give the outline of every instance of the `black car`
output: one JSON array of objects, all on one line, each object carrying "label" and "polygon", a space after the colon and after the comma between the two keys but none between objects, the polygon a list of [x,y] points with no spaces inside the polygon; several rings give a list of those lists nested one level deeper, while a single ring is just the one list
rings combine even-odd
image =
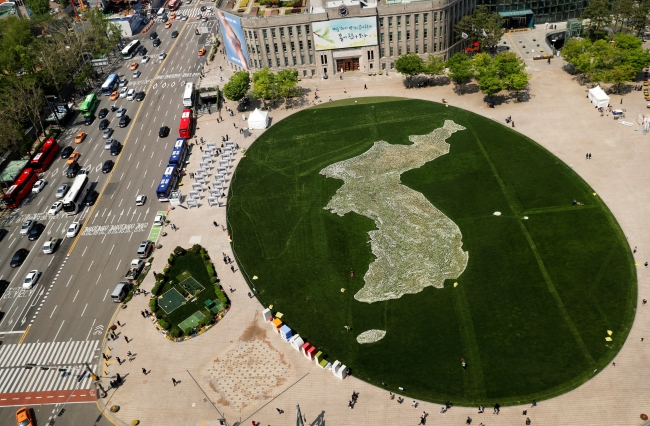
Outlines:
[{"label": "black car", "polygon": [[167,15],[164,15],[161,19],[162,22],[166,23],[168,20],[169,19]]},{"label": "black car", "polygon": [[153,40],[157,39],[158,37],[157,33],[155,31],[150,34],[150,39]]},{"label": "black car", "polygon": [[45,225],[40,223],[36,223],[32,228],[29,233],[27,238],[31,241],[38,239],[45,228]]},{"label": "black car", "polygon": [[154,38],[153,45],[155,47],[160,46],[161,42],[160,39],[156,38],[155,40]]},{"label": "black car", "polygon": [[159,137],[163,138],[169,135],[170,131],[169,127],[165,126],[161,126],[159,130]]},{"label": "black car", "polygon": [[114,141],[111,146],[110,151],[110,155],[115,156],[116,156],[120,153],[122,145],[117,141]]},{"label": "black car", "polygon": [[84,123],[86,126],[90,125],[94,122],[95,118],[95,116],[93,115],[89,115],[91,116],[86,117],[84,121]]},{"label": "black car", "polygon": [[79,172],[81,168],[81,167],[77,162],[73,162],[68,168],[65,173],[66,177],[71,178],[72,178],[76,177]]},{"label": "black car", "polygon": [[70,146],[67,146],[61,150],[60,158],[65,159],[66,159],[71,155],[74,150],[74,148]]},{"label": "black car", "polygon": [[206,11],[206,6],[201,6],[200,11],[202,12]]},{"label": "black car", "polygon": [[9,285],[9,282],[5,280],[0,280],[0,297],[4,294]]},{"label": "black car", "polygon": [[145,95],[145,94],[142,90],[141,92],[137,92],[134,97],[135,101],[142,101],[144,99]]},{"label": "black car", "polygon": [[112,170],[114,163],[112,160],[106,160],[103,164],[102,169],[102,173],[108,173]]},{"label": "black car", "polygon": [[1,242],[8,233],[8,230],[3,228],[1,229],[0,230],[0,240]]},{"label": "black car", "polygon": [[145,56],[147,54],[147,50],[146,47],[142,46],[140,50],[140,54],[141,56]]},{"label": "black car", "polygon": [[99,119],[103,119],[107,116],[109,111],[108,110],[107,108],[104,108],[99,111],[98,116]]},{"label": "black car", "polygon": [[173,31],[171,34],[171,38],[177,38],[179,34],[178,31]]},{"label": "black car", "polygon": [[128,115],[125,115],[120,118],[119,125],[120,128],[126,127],[129,124],[130,120],[130,119]]},{"label": "black car", "polygon": [[95,202],[98,196],[98,195],[97,191],[89,191],[86,196],[84,201],[84,205],[88,206],[92,206]]},{"label": "black car", "polygon": [[110,123],[108,119],[104,119],[100,122],[99,126],[99,130],[104,130],[108,127]]},{"label": "black car", "polygon": [[198,28],[196,29],[195,30],[195,35],[200,35],[201,33]]},{"label": "black car", "polygon": [[10,265],[13,268],[23,265],[22,264],[29,253],[30,252],[26,249],[23,248],[16,251],[11,260]]}]

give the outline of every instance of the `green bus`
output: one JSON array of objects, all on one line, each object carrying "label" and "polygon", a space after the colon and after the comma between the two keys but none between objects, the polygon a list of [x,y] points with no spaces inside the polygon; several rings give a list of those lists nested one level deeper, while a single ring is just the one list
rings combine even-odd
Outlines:
[{"label": "green bus", "polygon": [[99,103],[99,101],[94,93],[93,94],[89,94],[86,98],[82,103],[80,107],[80,110],[83,116],[86,117],[90,116],[93,114]]}]

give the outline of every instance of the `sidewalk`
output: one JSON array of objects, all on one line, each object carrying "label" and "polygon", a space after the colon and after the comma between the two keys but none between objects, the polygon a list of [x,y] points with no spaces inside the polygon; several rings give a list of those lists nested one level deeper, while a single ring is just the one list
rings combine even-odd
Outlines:
[{"label": "sidewalk", "polygon": [[[111,379],[118,372],[126,382],[99,402],[100,407],[121,406],[117,414],[105,413],[117,424],[128,424],[136,418],[144,425],[217,425],[222,412],[229,424],[259,422],[262,426],[295,424],[295,403],[299,403],[308,425],[416,425],[423,411],[429,413],[427,424],[463,424],[469,415],[476,424],[500,425],[525,424],[524,408],[534,424],[573,425],[642,424],[639,414],[650,411],[645,397],[650,389],[650,370],[646,363],[650,350],[639,338],[650,335],[650,307],[640,307],[628,340],[612,366],[578,389],[533,407],[529,405],[502,408],[500,415],[478,414],[475,408],[455,407],[442,416],[439,404],[421,403],[416,410],[408,397],[403,405],[390,400],[387,392],[352,377],[342,381],[310,362],[275,335],[261,319],[262,305],[247,296],[248,288],[235,264],[236,274],[220,261],[221,251],[233,257],[226,233],[211,223],[225,224],[226,208],[209,207],[204,199],[199,209],[173,209],[167,218],[179,228],[159,240],[163,247],[155,252],[152,270],[161,271],[175,246],[188,247],[196,243],[203,245],[214,260],[223,287],[233,286],[232,308],[222,321],[202,336],[183,343],[173,343],[165,339],[139,312],[148,307],[148,298],[136,296],[125,309],[118,310],[113,321],[123,322],[118,340],[106,342],[104,347],[112,356],[105,373]],[[562,70],[563,61],[555,58],[551,64],[526,58],[532,86],[529,102],[509,102],[487,110],[482,93],[455,95],[452,85],[407,90],[397,73],[372,77],[360,74],[327,80],[305,79],[299,83],[308,92],[317,88],[322,101],[368,96],[397,96],[439,101],[445,97],[449,103],[503,123],[503,118],[510,114],[517,123],[516,130],[534,139],[575,169],[606,202],[627,235],[631,246],[638,246],[637,262],[650,261],[650,227],[646,224],[650,201],[647,188],[650,141],[635,126],[627,127],[597,113],[585,97],[587,91]],[[223,123],[216,123],[217,114],[199,116],[197,136],[221,145],[221,136],[227,133],[234,142],[247,149],[261,132],[245,139],[232,124],[243,125],[241,112],[231,118],[222,110]],[[632,92],[622,100],[630,122],[647,109],[641,92]],[[639,268],[639,303],[650,291],[649,269]],[[274,124],[295,111],[275,108],[270,113]],[[187,172],[196,171],[201,154],[195,145]],[[214,61],[204,81],[219,81],[218,61]],[[346,406],[353,390],[360,393],[358,405],[352,410]],[[118,366],[114,356],[125,357],[128,349],[137,357]],[[151,273],[142,284],[147,291],[154,285]],[[611,105],[619,107],[621,96],[611,95]],[[585,152],[592,152],[593,160],[584,161]],[[184,176],[184,194],[191,180]],[[181,381],[175,388],[171,378]],[[133,340],[126,344],[124,334]],[[151,371],[144,376],[142,368]]]}]

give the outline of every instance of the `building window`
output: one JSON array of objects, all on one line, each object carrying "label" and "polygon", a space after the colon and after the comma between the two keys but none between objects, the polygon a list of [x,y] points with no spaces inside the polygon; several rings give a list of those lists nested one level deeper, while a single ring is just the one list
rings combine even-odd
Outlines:
[{"label": "building window", "polygon": [[270,54],[270,51],[269,44],[266,44],[265,47],[266,49],[266,53],[269,54]]},{"label": "building window", "polygon": [[367,56],[368,60],[373,60],[374,58],[374,51],[372,50],[368,50],[367,52]]},{"label": "building window", "polygon": [[303,48],[303,41],[299,41],[299,48],[302,52]]},{"label": "building window", "polygon": [[392,24],[393,19],[394,18],[390,17],[388,19],[388,25],[389,27],[393,25]]},{"label": "building window", "polygon": [[392,42],[393,40],[393,34],[391,31],[389,34],[389,41]]},{"label": "building window", "polygon": [[398,31],[398,41],[401,41],[402,39],[402,35],[401,31]]},{"label": "building window", "polygon": [[423,16],[423,22],[426,24],[428,21],[428,13],[424,13]]},{"label": "building window", "polygon": [[395,19],[397,19],[397,26],[400,26],[401,24],[401,16],[399,16]]},{"label": "building window", "polygon": [[265,29],[262,30],[263,34],[263,38],[266,39],[267,39],[267,30]]},{"label": "building window", "polygon": [[381,56],[384,57],[385,57],[385,48],[381,48]]},{"label": "building window", "polygon": [[276,58],[277,67],[280,67],[281,65],[280,58]]},{"label": "building window", "polygon": [[419,52],[419,46],[417,43],[415,46],[415,53],[418,54]]},{"label": "building window", "polygon": [[390,56],[392,57],[394,54],[394,49],[395,48],[391,47],[389,49]]},{"label": "building window", "polygon": [[305,63],[305,56],[303,55],[301,55],[301,65],[304,65]]},{"label": "building window", "polygon": [[419,38],[419,31],[417,28],[415,31],[415,39],[418,40]]},{"label": "building window", "polygon": [[437,50],[437,44],[435,43],[433,43],[433,51],[436,52]]},{"label": "building window", "polygon": [[293,65],[295,66],[297,65],[297,61],[296,56],[294,56],[292,57],[293,61]]},{"label": "building window", "polygon": [[426,29],[423,29],[423,38],[426,39],[427,39],[428,33],[428,29],[424,28]]},{"label": "building window", "polygon": [[380,39],[381,43],[384,43],[384,33],[381,33],[380,35]]},{"label": "building window", "polygon": [[311,34],[310,33],[310,29],[309,25],[305,25],[305,30],[307,35]]},{"label": "building window", "polygon": [[257,68],[257,61],[258,60],[254,59],[254,67]]},{"label": "building window", "polygon": [[406,33],[406,40],[410,40],[410,30],[407,30]]},{"label": "building window", "polygon": [[384,18],[379,18],[380,27],[382,27],[383,29],[384,23]]},{"label": "building window", "polygon": [[314,56],[310,54],[309,57],[309,63],[312,64],[314,63]]},{"label": "building window", "polygon": [[437,12],[434,12],[434,22],[437,22]]},{"label": "building window", "polygon": [[286,57],[284,58],[285,66],[289,66],[289,59]]},{"label": "building window", "polygon": [[321,57],[321,64],[326,65],[327,63],[327,56],[326,54],[322,54]]},{"label": "building window", "polygon": [[268,67],[271,68],[272,66],[272,61],[269,57],[268,62]]},{"label": "building window", "polygon": [[393,69],[394,69],[394,62],[391,62],[390,64],[390,68]]},{"label": "building window", "polygon": [[260,54],[260,46],[258,45],[256,45],[256,53],[259,54]]},{"label": "building window", "polygon": [[315,75],[315,71],[313,68],[311,71],[311,76],[314,76]]},{"label": "building window", "polygon": [[381,66],[383,71],[384,70],[386,69],[386,63],[382,63]]},{"label": "building window", "polygon": [[407,15],[405,18],[406,22],[406,25],[410,25],[410,15]]},{"label": "building window", "polygon": [[284,37],[284,28],[279,28],[279,32],[281,37]]},{"label": "building window", "polygon": [[286,52],[287,51],[286,44],[287,43],[283,42],[282,43],[283,52]]},{"label": "building window", "polygon": [[254,35],[254,39],[256,40],[258,39],[258,35],[256,31],[252,34]]},{"label": "building window", "polygon": [[434,28],[434,35],[433,33],[434,38],[437,37],[437,28]]},{"label": "building window", "polygon": [[375,64],[371,63],[369,65],[370,70],[371,69],[373,69],[373,65]]},{"label": "building window", "polygon": [[277,53],[278,53],[278,47],[277,43],[274,43],[274,52]]},{"label": "building window", "polygon": [[301,36],[301,28],[300,26],[296,26],[297,34],[299,36]]},{"label": "building window", "polygon": [[288,34],[290,37],[293,36],[293,31],[292,27],[288,27]]},{"label": "building window", "polygon": [[271,29],[271,34],[274,39],[275,37],[275,29]]},{"label": "building window", "polygon": [[410,45],[408,45],[407,44],[406,49],[407,54],[410,53]]},{"label": "building window", "polygon": [[295,51],[295,44],[292,40],[290,43],[291,49],[293,51]]},{"label": "building window", "polygon": [[442,42],[439,42],[439,50],[442,50]]},{"label": "building window", "polygon": [[311,40],[309,40],[307,41],[308,45],[308,50],[311,50],[312,48],[312,44]]},{"label": "building window", "polygon": [[427,48],[427,44],[424,44],[423,47],[423,53],[427,53],[428,49]]},{"label": "building window", "polygon": [[306,77],[307,75],[307,70],[303,70],[303,76]]},{"label": "building window", "polygon": [[402,46],[398,46],[398,56],[401,56],[402,54]]},{"label": "building window", "polygon": [[415,14],[414,16],[414,20],[415,24],[418,24],[419,22],[419,14]]}]

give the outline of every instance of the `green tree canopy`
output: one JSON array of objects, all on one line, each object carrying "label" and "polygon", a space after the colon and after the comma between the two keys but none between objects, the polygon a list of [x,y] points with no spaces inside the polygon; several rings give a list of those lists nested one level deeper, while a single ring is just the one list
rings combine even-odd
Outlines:
[{"label": "green tree canopy", "polygon": [[50,9],[49,0],[25,0],[25,4],[34,14],[38,15],[42,15],[49,14]]},{"label": "green tree canopy", "polygon": [[530,76],[523,72],[519,72],[521,73],[512,74],[506,77],[504,81],[506,88],[515,92],[515,99],[518,100],[519,96],[519,92],[526,89],[529,82]]},{"label": "green tree canopy", "polygon": [[275,81],[277,86],[276,91],[278,96],[286,99],[295,95],[298,82],[298,71],[294,69],[290,69],[286,70],[282,70],[278,72]]},{"label": "green tree canopy", "polygon": [[458,52],[448,60],[447,65],[449,72],[449,78],[459,86],[474,77],[475,73],[472,61],[465,53]]},{"label": "green tree canopy", "polygon": [[445,71],[446,67],[446,63],[443,57],[439,56],[429,55],[426,62],[424,62],[422,73],[432,76],[443,75]]},{"label": "green tree canopy", "polygon": [[612,12],[611,8],[611,4],[609,0],[591,0],[588,5],[584,9],[581,18],[584,19],[589,19],[597,31],[611,23],[611,16]]},{"label": "green tree canopy", "polygon": [[473,14],[464,16],[454,27],[454,31],[458,40],[462,39],[462,33],[467,34],[470,40],[477,40],[481,49],[492,48],[498,44],[503,35],[503,19],[499,13],[495,12],[490,12],[487,6],[483,5],[478,5]]},{"label": "green tree canopy", "polygon": [[398,58],[395,63],[395,69],[400,73],[407,76],[407,81],[411,82],[410,81],[411,77],[423,73],[424,69],[424,61],[417,54],[413,53],[408,53],[410,54],[403,55]]},{"label": "green tree canopy", "polygon": [[223,87],[223,93],[225,97],[229,100],[238,102],[244,97],[250,88],[250,80],[249,75],[247,71],[240,71],[235,73]]}]

